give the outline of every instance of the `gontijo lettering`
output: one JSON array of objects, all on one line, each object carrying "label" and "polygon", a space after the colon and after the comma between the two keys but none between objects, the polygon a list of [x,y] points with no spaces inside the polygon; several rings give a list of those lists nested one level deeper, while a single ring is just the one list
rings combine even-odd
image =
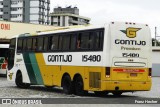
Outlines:
[{"label": "gontijo lettering", "polygon": [[48,62],[72,62],[72,55],[48,55]]},{"label": "gontijo lettering", "polygon": [[130,45],[140,45],[145,46],[146,45],[146,41],[142,41],[132,40],[124,40],[116,39],[115,42],[115,44]]}]

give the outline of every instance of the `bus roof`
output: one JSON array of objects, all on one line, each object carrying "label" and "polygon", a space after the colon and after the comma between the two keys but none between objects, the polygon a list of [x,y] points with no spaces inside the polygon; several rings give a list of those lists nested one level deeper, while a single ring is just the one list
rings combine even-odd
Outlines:
[{"label": "bus roof", "polygon": [[48,31],[43,31],[38,33],[38,35],[49,34],[55,33],[59,33],[62,32],[60,33],[65,32],[69,32],[76,31],[85,30],[89,29],[87,30],[91,29],[104,28],[104,26],[99,26],[85,25],[79,25],[77,26],[72,26],[61,28]]},{"label": "bus roof", "polygon": [[72,26],[64,27],[60,27],[56,29],[42,31],[38,31],[34,33],[30,34],[32,33],[27,33],[21,34],[17,36],[14,37],[25,37],[34,36],[47,34],[60,33],[65,32],[69,32],[82,30],[86,30],[89,29],[87,30],[91,29],[104,28],[102,26],[98,26],[86,25],[80,25],[76,26]]}]

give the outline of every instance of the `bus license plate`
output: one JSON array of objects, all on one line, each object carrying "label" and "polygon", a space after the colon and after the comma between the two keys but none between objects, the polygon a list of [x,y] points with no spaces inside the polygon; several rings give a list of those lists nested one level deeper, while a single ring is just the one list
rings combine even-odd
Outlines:
[{"label": "bus license plate", "polygon": [[137,73],[131,73],[130,76],[133,77],[137,77]]}]

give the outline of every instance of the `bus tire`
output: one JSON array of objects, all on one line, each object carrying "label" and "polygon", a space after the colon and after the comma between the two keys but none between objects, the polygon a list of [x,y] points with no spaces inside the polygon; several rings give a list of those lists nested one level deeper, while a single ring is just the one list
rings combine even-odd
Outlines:
[{"label": "bus tire", "polygon": [[74,81],[74,90],[76,95],[82,96],[88,93],[87,92],[87,91],[84,90],[84,85],[83,80],[81,76],[77,76]]},{"label": "bus tire", "polygon": [[116,97],[118,97],[122,95],[122,92],[120,91],[116,91],[111,93]]},{"label": "bus tire", "polygon": [[94,91],[95,95],[98,96],[104,96],[108,95],[108,92],[106,91]]},{"label": "bus tire", "polygon": [[16,78],[15,82],[18,88],[27,88],[31,85],[27,83],[23,83],[22,79],[23,80],[22,74],[20,73],[19,72],[16,76]]},{"label": "bus tire", "polygon": [[71,79],[69,75],[67,75],[62,78],[62,82],[63,92],[66,94],[72,94],[72,90],[73,90]]},{"label": "bus tire", "polygon": [[55,86],[45,86],[46,88],[51,89]]}]

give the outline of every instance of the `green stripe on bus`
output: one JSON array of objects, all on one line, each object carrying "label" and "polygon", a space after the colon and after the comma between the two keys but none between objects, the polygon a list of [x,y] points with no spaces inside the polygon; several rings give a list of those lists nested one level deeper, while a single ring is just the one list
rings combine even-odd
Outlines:
[{"label": "green stripe on bus", "polygon": [[29,55],[29,53],[23,53],[23,56],[25,64],[29,77],[31,83],[33,84],[37,84],[37,82],[35,74],[32,67]]},{"label": "green stripe on bus", "polygon": [[34,53],[30,53],[29,55],[31,63],[35,76],[36,76],[37,84],[42,85],[43,83],[43,81],[39,67],[37,62],[36,57]]}]

